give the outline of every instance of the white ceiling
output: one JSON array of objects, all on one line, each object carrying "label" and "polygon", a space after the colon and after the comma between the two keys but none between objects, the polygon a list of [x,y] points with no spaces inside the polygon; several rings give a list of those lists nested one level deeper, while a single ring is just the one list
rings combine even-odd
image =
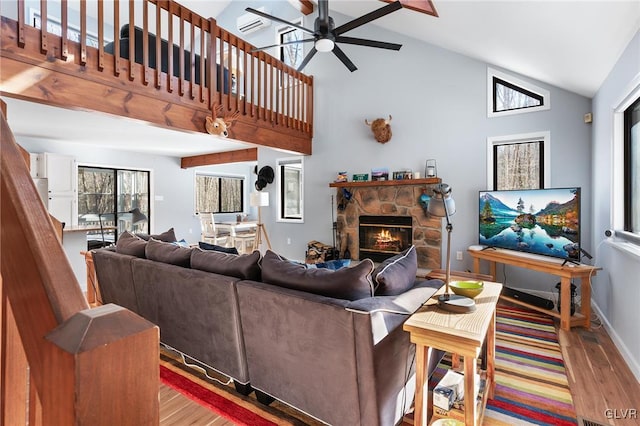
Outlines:
[{"label": "white ceiling", "polygon": [[[588,97],[594,95],[631,39],[640,27],[640,0],[591,0],[555,1],[547,0],[497,1],[475,0],[432,0],[440,17],[435,17],[405,9],[393,13],[375,21],[377,25],[530,77]],[[247,144],[216,138],[206,135],[171,131],[101,114],[65,110],[9,99],[9,122],[15,134],[48,139],[82,143],[134,151],[176,156],[184,156],[246,148]],[[351,17],[358,17],[383,5],[378,0],[329,0],[330,9]],[[184,0],[179,2],[200,15],[216,17],[229,4],[231,0]],[[74,122],[73,134],[65,123]],[[48,117],[48,120],[33,120],[33,117]]]}]

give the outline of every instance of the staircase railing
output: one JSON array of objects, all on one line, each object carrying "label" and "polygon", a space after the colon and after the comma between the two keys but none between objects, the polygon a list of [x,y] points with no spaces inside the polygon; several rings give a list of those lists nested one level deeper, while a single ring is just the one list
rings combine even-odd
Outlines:
[{"label": "staircase railing", "polygon": [[121,424],[154,425],[159,423],[158,391],[159,387],[159,330],[154,325],[125,309],[115,305],[89,309],[44,206],[41,201],[5,117],[4,111],[0,115],[0,418],[0,425],[108,425]]},{"label": "staircase railing", "polygon": [[[310,139],[313,131],[313,78],[301,73],[262,51],[252,52],[253,46],[217,25],[215,19],[207,19],[173,1],[149,0],[104,2],[100,0],[79,0],[80,11],[71,9],[67,0],[54,3],[41,0],[38,7],[31,7],[23,0],[3,1],[3,16],[17,21],[16,45],[27,52],[37,42],[42,61],[57,59],[78,64],[85,77],[99,79],[108,76],[123,82],[128,88],[131,84],[154,91],[154,96],[178,99],[180,104],[202,107],[215,112],[216,105],[226,115],[238,112],[241,119],[262,126]],[[5,51],[6,55],[20,54],[10,48]]]}]

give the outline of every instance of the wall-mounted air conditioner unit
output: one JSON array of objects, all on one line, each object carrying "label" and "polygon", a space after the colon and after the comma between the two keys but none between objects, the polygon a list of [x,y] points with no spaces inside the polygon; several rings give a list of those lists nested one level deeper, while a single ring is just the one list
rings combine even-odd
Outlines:
[{"label": "wall-mounted air conditioner unit", "polygon": [[[271,25],[271,20],[251,13],[246,13],[237,18],[237,29],[243,34],[248,34]],[[265,13],[270,13],[266,12],[264,7],[260,7],[259,10]]]}]

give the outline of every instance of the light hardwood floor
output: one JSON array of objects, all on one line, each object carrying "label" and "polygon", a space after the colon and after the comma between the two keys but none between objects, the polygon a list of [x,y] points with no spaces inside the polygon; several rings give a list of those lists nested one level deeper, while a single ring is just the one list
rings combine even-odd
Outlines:
[{"label": "light hardwood floor", "polygon": [[[559,330],[559,337],[575,407],[578,417],[593,423],[585,423],[585,425],[640,425],[640,384],[634,377],[603,327],[599,326],[595,320],[592,329],[574,328],[569,332]],[[202,425],[229,425],[233,424],[162,384],[159,392],[161,425],[167,426]],[[635,418],[622,418],[630,414],[629,409],[636,410]]]}]

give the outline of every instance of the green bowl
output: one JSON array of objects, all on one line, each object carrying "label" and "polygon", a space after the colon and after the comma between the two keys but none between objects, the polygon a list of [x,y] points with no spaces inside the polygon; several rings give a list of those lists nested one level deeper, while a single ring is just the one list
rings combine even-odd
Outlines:
[{"label": "green bowl", "polygon": [[483,281],[452,281],[449,285],[453,293],[473,299],[477,296],[483,291],[484,285]]}]

